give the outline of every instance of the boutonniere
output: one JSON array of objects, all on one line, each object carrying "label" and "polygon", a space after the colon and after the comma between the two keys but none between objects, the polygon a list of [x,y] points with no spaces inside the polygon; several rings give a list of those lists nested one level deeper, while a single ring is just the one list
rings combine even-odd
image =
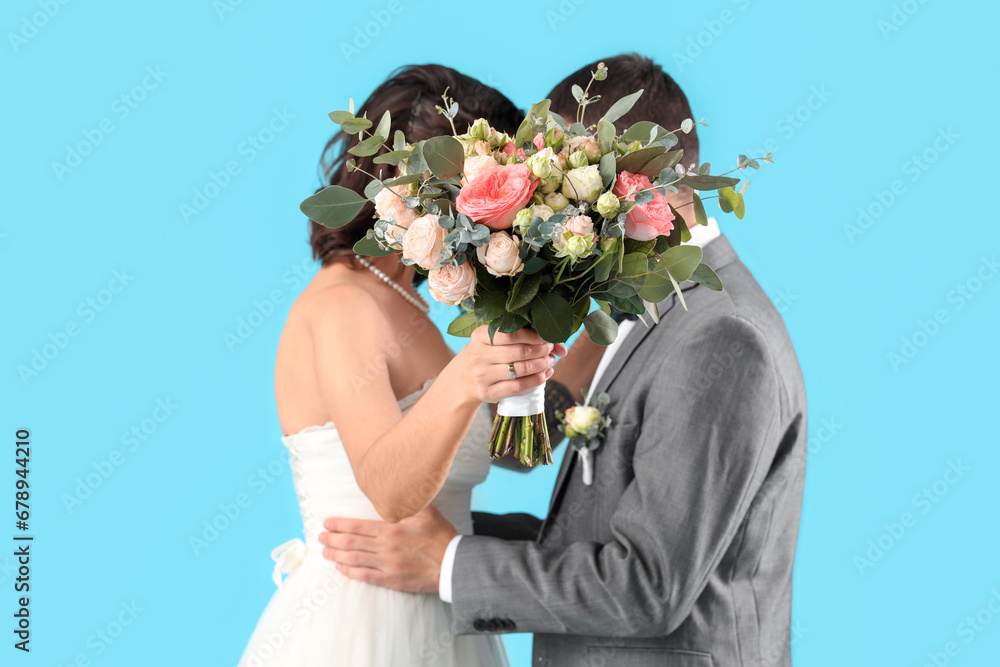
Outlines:
[{"label": "boutonniere", "polygon": [[564,413],[557,411],[556,415],[560,422],[558,429],[564,433],[582,461],[582,478],[585,485],[591,485],[593,481],[593,469],[591,459],[591,452],[599,447],[603,441],[606,429],[612,423],[612,417],[603,411],[610,401],[609,395],[603,392],[597,396],[596,405],[589,405],[584,391],[584,403],[575,405]]}]

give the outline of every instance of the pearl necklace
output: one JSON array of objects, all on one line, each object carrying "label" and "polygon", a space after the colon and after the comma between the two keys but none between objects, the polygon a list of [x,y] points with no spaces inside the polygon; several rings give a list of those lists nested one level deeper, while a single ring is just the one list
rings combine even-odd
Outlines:
[{"label": "pearl necklace", "polygon": [[419,295],[414,295],[407,291],[383,272],[359,255],[354,256],[359,262],[392,288],[417,309],[426,314],[430,311],[430,305]]}]

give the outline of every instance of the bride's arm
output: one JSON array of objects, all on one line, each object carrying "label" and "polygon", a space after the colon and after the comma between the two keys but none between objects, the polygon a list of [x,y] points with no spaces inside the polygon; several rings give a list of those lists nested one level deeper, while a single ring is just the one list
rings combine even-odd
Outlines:
[{"label": "bride's arm", "polygon": [[[417,403],[403,416],[391,385],[387,360],[394,356],[406,359],[408,339],[393,332],[370,294],[353,286],[341,286],[319,295],[309,317],[318,382],[323,401],[336,425],[359,485],[384,520],[393,523],[416,513],[428,505],[442,487],[457,450],[481,404],[519,393],[541,384],[550,375],[555,353],[564,353],[564,348],[543,342],[533,330],[507,335],[497,333],[491,346],[484,327],[474,333],[469,343],[452,359]],[[510,381],[507,365],[514,361],[518,378]]]}]

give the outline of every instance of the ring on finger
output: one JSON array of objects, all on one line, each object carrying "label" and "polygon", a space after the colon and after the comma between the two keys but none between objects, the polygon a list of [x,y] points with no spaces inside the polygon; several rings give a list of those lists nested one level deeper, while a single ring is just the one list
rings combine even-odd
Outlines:
[{"label": "ring on finger", "polygon": [[508,363],[507,365],[509,373],[509,377],[511,380],[516,379],[517,379],[515,368],[513,363]]}]

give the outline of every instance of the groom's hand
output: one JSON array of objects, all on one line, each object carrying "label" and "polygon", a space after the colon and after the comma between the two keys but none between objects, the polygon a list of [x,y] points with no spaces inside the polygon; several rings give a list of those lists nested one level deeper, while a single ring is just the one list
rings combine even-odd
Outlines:
[{"label": "groom's hand", "polygon": [[402,591],[418,593],[438,593],[441,564],[449,542],[458,532],[432,505],[416,514],[397,523],[334,517],[324,520],[326,531],[320,534],[319,540],[324,546],[323,557],[338,564],[338,570],[350,578]]}]

